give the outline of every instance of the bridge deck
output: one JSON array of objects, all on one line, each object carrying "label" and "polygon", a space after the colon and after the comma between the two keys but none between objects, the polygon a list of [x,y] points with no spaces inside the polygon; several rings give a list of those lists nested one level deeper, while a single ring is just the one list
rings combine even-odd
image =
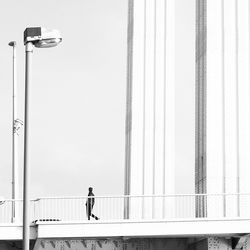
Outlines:
[{"label": "bridge deck", "polygon": [[[185,219],[181,220],[154,220],[134,221],[130,220],[114,221],[92,221],[88,222],[84,221],[52,222],[38,222],[35,224],[31,225],[31,239],[46,239],[79,238],[93,238],[134,237],[194,237],[209,236],[213,235],[230,236],[242,234],[250,234],[250,218],[228,218],[226,219],[201,219],[189,220]],[[6,224],[0,226],[0,240],[22,240],[22,225],[12,225]]]},{"label": "bridge deck", "polygon": [[[0,241],[7,240],[22,240],[22,225],[20,224],[0,224]],[[30,239],[35,239],[37,238],[37,234],[36,227],[35,225],[31,225],[30,229]]]},{"label": "bridge deck", "polygon": [[221,235],[250,234],[250,218],[246,219],[233,218],[224,220],[213,219],[179,220],[169,220],[165,221],[161,220],[130,221],[108,221],[96,222],[94,221],[89,223],[83,222],[53,222],[55,223],[47,222],[38,222],[37,238],[91,238],[128,237],[190,237],[194,236]]}]

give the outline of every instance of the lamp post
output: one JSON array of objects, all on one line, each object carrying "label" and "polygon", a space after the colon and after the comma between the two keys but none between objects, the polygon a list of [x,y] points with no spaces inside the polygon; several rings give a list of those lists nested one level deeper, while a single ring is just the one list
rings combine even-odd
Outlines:
[{"label": "lamp post", "polygon": [[18,198],[18,186],[19,182],[18,173],[18,136],[18,132],[20,128],[23,123],[20,119],[17,118],[17,92],[16,61],[16,41],[12,41],[7,44],[13,48],[12,65],[12,77],[13,87],[12,108],[12,159],[12,208],[11,221],[14,222],[17,220],[18,213],[15,200]]},{"label": "lamp post", "polygon": [[[12,71],[13,90],[12,107],[13,111],[12,112],[12,200],[15,200],[17,197],[17,188],[18,184],[17,177],[18,164],[17,153],[18,148],[17,141],[17,134],[15,130],[15,122],[17,117],[16,100],[17,95],[16,94],[17,87],[16,82],[16,43],[15,41],[11,41],[8,45],[12,47],[13,49]],[[15,201],[12,201],[12,214],[11,218],[12,222],[15,222],[16,215],[15,206]]]},{"label": "lamp post", "polygon": [[24,138],[24,169],[23,192],[23,250],[29,250],[30,224],[29,212],[30,208],[29,188],[30,182],[30,160],[29,158],[30,154],[29,121],[29,113],[30,91],[29,87],[31,83],[31,78],[32,56],[34,47],[41,48],[47,48],[57,46],[62,40],[61,36],[59,31],[55,30],[47,30],[43,28],[38,27],[26,28],[24,32],[24,42],[26,55],[25,76],[25,105]]}]

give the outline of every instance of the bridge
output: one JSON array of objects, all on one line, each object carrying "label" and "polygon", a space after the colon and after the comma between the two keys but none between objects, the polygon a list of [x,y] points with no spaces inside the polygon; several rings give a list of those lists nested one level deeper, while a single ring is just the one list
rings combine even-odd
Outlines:
[{"label": "bridge", "polygon": [[[212,236],[221,237],[225,239],[235,239],[240,242],[242,238],[246,240],[249,233],[250,235],[250,193],[243,194],[189,194],[171,195],[105,196],[96,196],[93,213],[100,217],[100,220],[87,220],[85,204],[87,197],[46,197],[35,199],[30,201],[31,210],[30,233],[30,238],[37,249],[41,248],[48,243],[55,249],[56,242],[64,242],[68,247],[73,242],[78,242],[84,248],[83,240],[87,245],[86,242],[94,239],[97,245],[105,240],[111,242],[145,238],[149,239],[156,238],[162,238],[169,239],[173,238],[190,239],[201,239],[208,238]],[[22,237],[22,200],[4,200],[0,206],[0,242],[10,242],[21,243]],[[206,216],[198,217],[197,207],[200,202],[204,202],[206,209]],[[235,198],[240,201],[240,211],[236,211],[234,203]],[[12,217],[12,209],[15,205],[16,215],[15,221]],[[224,213],[225,204],[227,208],[227,214]]]}]

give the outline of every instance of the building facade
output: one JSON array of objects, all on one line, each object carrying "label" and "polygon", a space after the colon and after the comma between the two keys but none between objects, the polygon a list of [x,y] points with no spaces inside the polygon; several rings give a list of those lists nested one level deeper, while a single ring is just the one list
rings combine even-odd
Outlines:
[{"label": "building facade", "polygon": [[[175,0],[161,0],[153,1],[138,0],[134,1],[130,1],[129,10],[128,47],[128,82],[127,105],[127,129],[126,162],[125,193],[135,195],[173,194],[175,185],[174,169],[175,167],[175,55]],[[136,213],[140,212],[144,216],[152,215],[153,217],[162,216],[170,206],[169,202],[158,198],[157,205],[157,209],[155,202],[145,198],[133,205],[133,202],[129,205],[135,207],[131,211],[137,208]]]},{"label": "building facade", "polygon": [[250,18],[249,16],[250,4],[248,0],[196,0],[196,102],[196,193],[223,193],[228,194],[223,197],[219,196],[209,200],[202,199],[197,202],[198,207],[197,216],[211,216],[219,211],[225,216],[235,216],[244,215],[244,209],[249,202],[244,197],[236,194],[249,192],[250,188],[249,180],[250,176],[250,159],[249,155],[250,145],[250,103],[249,54]]}]

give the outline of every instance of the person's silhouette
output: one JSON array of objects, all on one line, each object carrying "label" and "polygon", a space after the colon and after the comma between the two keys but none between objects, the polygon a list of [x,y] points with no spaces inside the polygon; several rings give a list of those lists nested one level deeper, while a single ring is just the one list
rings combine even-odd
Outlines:
[{"label": "person's silhouette", "polygon": [[93,188],[91,187],[89,187],[89,191],[87,200],[85,206],[86,204],[86,211],[88,219],[89,221],[91,216],[92,217],[96,219],[96,220],[100,219],[92,213],[93,208],[95,203],[94,193],[93,192]]}]

